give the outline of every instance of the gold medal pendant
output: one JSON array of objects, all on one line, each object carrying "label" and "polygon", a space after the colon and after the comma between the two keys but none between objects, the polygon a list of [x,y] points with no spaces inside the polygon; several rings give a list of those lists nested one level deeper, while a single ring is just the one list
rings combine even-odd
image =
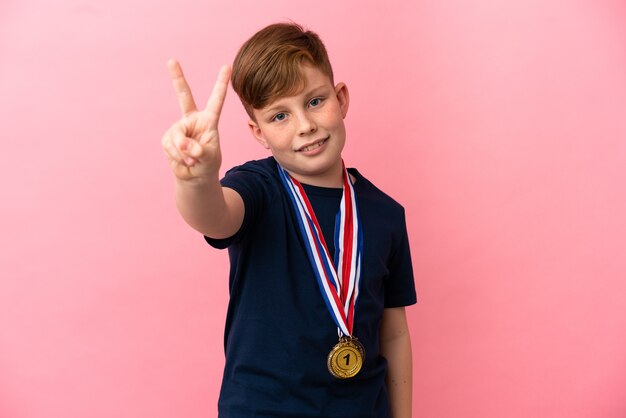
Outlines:
[{"label": "gold medal pendant", "polygon": [[329,372],[336,378],[344,379],[353,377],[362,369],[364,354],[364,349],[361,343],[356,338],[343,336],[337,344],[332,349],[328,356],[327,365]]}]

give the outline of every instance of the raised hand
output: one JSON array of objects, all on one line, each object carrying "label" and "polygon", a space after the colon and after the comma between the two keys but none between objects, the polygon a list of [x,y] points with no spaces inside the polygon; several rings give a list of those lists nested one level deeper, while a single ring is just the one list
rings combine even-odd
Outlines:
[{"label": "raised hand", "polygon": [[187,82],[184,77],[180,64],[174,60],[170,60],[167,64],[183,117],[172,125],[164,135],[162,139],[162,145],[174,175],[181,180],[188,180],[208,178],[217,178],[221,162],[221,155],[219,143],[218,125],[219,119],[226,94],[231,70],[230,66],[225,65],[221,69],[211,95],[205,108],[198,110]]}]

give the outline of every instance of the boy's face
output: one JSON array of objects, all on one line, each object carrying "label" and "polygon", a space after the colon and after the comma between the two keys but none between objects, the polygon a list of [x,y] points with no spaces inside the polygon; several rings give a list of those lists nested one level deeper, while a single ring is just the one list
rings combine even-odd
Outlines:
[{"label": "boy's face", "polygon": [[326,75],[312,65],[302,64],[302,73],[305,83],[303,90],[293,96],[281,97],[261,109],[252,109],[257,122],[250,120],[249,125],[254,136],[261,145],[270,150],[275,158],[293,177],[306,184],[330,187],[341,187],[342,172],[341,152],[345,142],[345,128],[343,120],[347,114],[349,99],[347,87],[343,82],[334,87]]}]

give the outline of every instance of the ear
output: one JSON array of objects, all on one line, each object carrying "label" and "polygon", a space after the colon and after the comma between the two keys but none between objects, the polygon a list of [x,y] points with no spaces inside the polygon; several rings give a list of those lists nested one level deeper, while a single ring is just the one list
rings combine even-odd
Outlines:
[{"label": "ear", "polygon": [[269,145],[265,139],[263,134],[257,122],[256,122],[252,120],[248,120],[248,125],[252,134],[254,137],[264,148],[269,149]]},{"label": "ear", "polygon": [[335,90],[336,96],[339,103],[341,110],[342,116],[345,120],[348,110],[349,106],[349,94],[348,89],[345,83],[341,82],[336,85]]}]

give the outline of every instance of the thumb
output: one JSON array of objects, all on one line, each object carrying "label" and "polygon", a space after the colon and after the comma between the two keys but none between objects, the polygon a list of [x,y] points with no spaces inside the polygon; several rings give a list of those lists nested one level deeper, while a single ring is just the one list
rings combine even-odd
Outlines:
[{"label": "thumb", "polygon": [[219,138],[216,130],[203,132],[198,141],[191,141],[187,153],[192,157],[204,163],[212,161],[220,153],[219,146]]},{"label": "thumb", "polygon": [[204,150],[202,146],[196,141],[190,141],[190,143],[187,150],[187,154],[192,157],[196,159],[197,159],[201,158],[204,154]]}]

